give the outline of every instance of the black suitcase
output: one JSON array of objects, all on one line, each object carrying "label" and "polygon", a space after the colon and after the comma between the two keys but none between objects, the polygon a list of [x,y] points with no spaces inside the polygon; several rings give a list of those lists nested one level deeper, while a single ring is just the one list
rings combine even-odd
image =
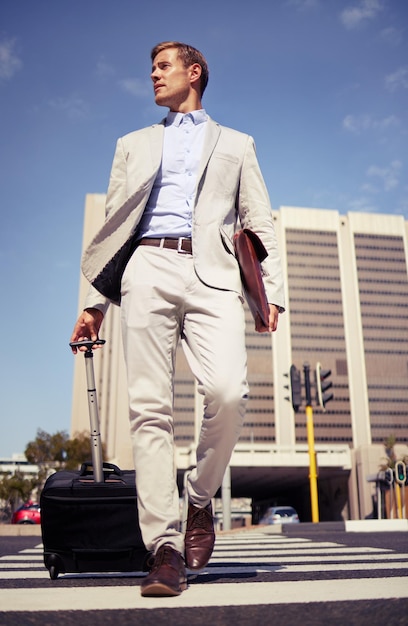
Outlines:
[{"label": "black suitcase", "polygon": [[101,572],[126,572],[146,570],[146,564],[149,556],[142,539],[138,519],[135,474],[133,470],[123,471],[113,464],[102,463],[102,449],[99,430],[99,421],[94,379],[92,341],[74,344],[86,347],[85,357],[91,429],[92,462],[83,464],[80,471],[58,471],[47,479],[40,498],[41,514],[41,527],[44,552],[44,562],[52,579],[56,579],[60,573]]}]

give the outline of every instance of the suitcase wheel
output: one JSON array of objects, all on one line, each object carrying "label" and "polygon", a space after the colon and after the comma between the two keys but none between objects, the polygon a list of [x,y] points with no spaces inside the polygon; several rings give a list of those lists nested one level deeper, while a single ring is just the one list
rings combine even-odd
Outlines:
[{"label": "suitcase wheel", "polygon": [[50,578],[53,580],[57,579],[58,576],[61,571],[64,571],[63,563],[58,555],[54,553],[45,555],[45,564],[49,572]]}]

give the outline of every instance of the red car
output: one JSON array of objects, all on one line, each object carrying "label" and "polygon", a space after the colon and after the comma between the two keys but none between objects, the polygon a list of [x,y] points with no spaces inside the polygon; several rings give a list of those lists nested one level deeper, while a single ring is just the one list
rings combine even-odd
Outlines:
[{"label": "red car", "polygon": [[24,504],[14,512],[11,522],[13,524],[41,524],[40,504],[29,501]]}]

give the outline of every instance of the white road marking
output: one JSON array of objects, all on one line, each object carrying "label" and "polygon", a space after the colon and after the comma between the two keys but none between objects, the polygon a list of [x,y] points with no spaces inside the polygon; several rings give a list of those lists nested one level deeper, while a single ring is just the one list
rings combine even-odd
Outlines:
[{"label": "white road marking", "polygon": [[21,555],[20,553],[17,555],[7,555],[0,557],[0,562],[14,561],[18,562],[31,561],[38,561],[43,560],[43,555],[41,554],[37,554],[31,553],[28,560],[28,555]]},{"label": "white road marking", "polygon": [[9,589],[0,591],[0,605],[2,611],[54,611],[57,606],[59,611],[78,610],[95,610],[146,609],[228,606],[268,605],[293,603],[330,602],[399,598],[408,598],[408,586],[406,577],[395,577],[385,585],[383,578],[360,578],[357,585],[355,579],[306,581],[242,583],[238,584],[231,583],[211,584],[211,594],[207,585],[191,584],[185,592],[179,596],[170,598],[142,598],[139,589],[134,586],[104,587],[88,587],[44,589]]},{"label": "white road marking", "polygon": [[[270,556],[283,555],[300,555],[302,556],[312,554],[317,554],[321,553],[324,554],[332,550],[330,550],[316,545],[314,546],[309,546],[300,551],[297,549],[275,549],[273,548],[267,551],[265,550],[258,550],[251,546],[251,550],[246,549],[236,556],[238,559],[241,553],[244,557],[257,556],[262,558],[265,554],[269,554]],[[333,554],[356,553],[364,554],[373,553],[383,553],[390,552],[389,550],[380,548],[360,547],[353,548],[341,546],[332,549]],[[230,551],[227,551],[218,549],[214,556],[217,558],[223,558],[230,555]]]},{"label": "white road marking", "polygon": [[[181,596],[173,598],[141,598],[139,586],[143,573],[69,574],[59,576],[74,583],[75,587],[61,587],[57,581],[46,587],[0,589],[0,611],[49,611],[80,610],[173,608],[223,606],[244,606],[262,604],[276,604],[322,602],[400,598],[408,598],[408,577],[398,576],[390,578],[386,575],[379,577],[378,573],[398,570],[402,573],[408,570],[408,555],[381,548],[363,547],[350,547],[340,543],[325,542],[248,532],[233,536],[218,536],[213,556],[208,567],[199,572],[189,572],[189,588]],[[43,563],[43,545],[39,544],[33,549],[22,550],[18,555],[6,555],[0,558],[0,580],[49,580],[49,574]],[[279,575],[310,573],[363,572],[363,578],[340,578],[325,580],[279,581]],[[268,582],[248,582],[230,583],[206,582],[207,578],[213,576],[232,577],[236,575],[250,575],[273,574],[275,579]],[[100,586],[104,578],[133,578],[135,585],[115,586]],[[83,586],[82,579],[92,579],[93,586]]]},{"label": "white road marking", "polygon": [[[292,574],[312,572],[362,571],[367,571],[369,565],[365,562],[359,563],[323,563],[316,567],[316,565],[302,565],[262,566],[258,567],[248,566],[235,566],[213,567],[205,569],[196,574],[190,574],[190,579],[194,576],[202,576],[223,575],[227,577],[241,574],[248,575],[252,573],[260,574],[264,573],[285,574]],[[96,581],[102,578],[143,578],[145,574],[138,572],[133,572],[123,573],[113,572],[111,573],[101,573],[61,574],[59,579],[76,579],[79,581],[85,578],[91,578]],[[0,580],[37,579],[49,579],[49,574],[43,567],[41,571],[16,571],[0,572]],[[408,570],[408,562],[390,562],[376,561],[376,570]]]}]

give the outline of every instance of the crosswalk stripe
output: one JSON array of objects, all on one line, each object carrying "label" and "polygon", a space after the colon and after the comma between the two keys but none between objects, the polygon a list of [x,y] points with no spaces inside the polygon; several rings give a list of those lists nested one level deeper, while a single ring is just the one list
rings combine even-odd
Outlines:
[{"label": "crosswalk stripe", "polygon": [[[258,553],[255,557],[228,555],[228,563],[251,563],[274,564],[280,567],[284,564],[293,563],[300,563],[304,561],[303,556],[288,556],[286,559],[277,561],[276,557],[266,556],[260,556]],[[325,554],[317,556],[308,556],[307,561],[317,563],[331,562],[335,561],[339,563],[343,562],[361,561],[373,563],[382,559],[382,554],[367,554],[363,560],[360,554],[350,554],[338,556],[334,554],[330,555]],[[36,561],[31,562],[17,563],[11,562],[0,564],[0,572],[9,569],[21,569],[25,568],[40,569],[44,568],[44,564]],[[408,554],[389,554],[386,559],[393,560],[404,560],[408,559]],[[225,562],[226,556],[221,556],[214,554],[210,562],[214,564],[218,561]]]},{"label": "crosswalk stripe", "polygon": [[[231,576],[241,574],[248,575],[252,572],[261,573],[292,574],[316,572],[316,565],[311,565],[301,564],[295,565],[285,564],[284,566],[277,568],[273,566],[243,566],[213,567],[202,570],[197,576],[216,575],[227,574]],[[0,580],[37,579],[49,580],[49,573],[43,569],[40,571],[11,571],[0,573]],[[326,563],[319,565],[318,573],[345,571],[367,571],[367,563]],[[120,578],[141,578],[142,574],[139,572],[120,573],[115,572],[106,574],[66,574],[64,578],[74,578],[79,580],[83,578],[92,578],[96,580],[101,577]],[[377,564],[377,570],[408,570],[408,562],[385,562],[379,561]]]},{"label": "crosswalk stripe", "polygon": [[[35,562],[17,563],[9,562],[11,563],[1,564],[0,567],[0,572],[7,572],[7,570],[12,569],[17,569],[23,571],[23,570],[28,568],[33,569],[44,569],[44,565],[43,563]],[[5,577],[7,576],[2,576]]]},{"label": "crosswalk stripe", "polygon": [[[299,544],[306,543],[310,543],[311,540],[306,538],[286,537],[283,538],[279,535],[277,536],[261,534],[253,534],[251,531],[250,536],[250,542],[264,543],[268,545],[277,544],[288,544],[294,543]],[[217,536],[216,541],[216,545],[227,544],[236,546],[241,544],[244,545],[248,542],[248,538],[243,534],[237,535],[233,538],[225,536]]]},{"label": "crosswalk stripe", "polygon": [[[316,563],[325,562],[342,562],[361,561],[373,563],[378,560],[378,555],[369,554],[364,558],[360,555],[347,554],[349,555],[343,557],[332,555],[310,556],[307,557],[307,562],[312,562]],[[268,557],[258,557],[257,561],[261,563],[281,564],[292,563],[300,563],[305,561],[304,556],[292,556],[285,559],[281,559],[277,560],[276,558]],[[228,557],[228,562],[249,563],[254,563],[254,558],[242,557]],[[402,555],[396,554],[398,555],[390,555],[388,558],[392,560],[399,560],[408,558],[408,554]],[[226,559],[220,559],[216,556],[210,561],[214,563],[218,560],[224,561]]]},{"label": "crosswalk stripe", "polygon": [[[0,563],[3,563],[10,560],[15,561],[27,561],[27,555],[17,554],[19,555],[14,555],[12,556],[8,555],[0,557]],[[43,559],[43,556],[40,554],[31,554],[29,558],[30,558],[31,561],[39,561]]]},{"label": "crosswalk stripe", "polygon": [[[262,558],[266,554],[272,557],[279,556],[289,556],[293,555],[302,557],[307,555],[323,553],[327,553],[327,548],[319,546],[313,546],[303,549],[300,556],[298,549],[290,549],[286,548],[276,549],[274,548],[264,552],[251,545],[251,548],[246,547],[234,557],[238,559],[251,557]],[[0,568],[6,565],[10,562],[19,563],[17,562],[26,563],[43,562],[43,554],[34,554],[26,555],[19,554],[13,556],[9,555],[0,557]],[[336,546],[336,549],[332,551],[334,555],[344,554],[352,551],[355,554],[378,554],[390,551],[380,548],[349,548],[342,546]],[[213,560],[222,559],[226,557],[230,558],[230,551],[217,549],[214,554]]]},{"label": "crosswalk stripe", "polygon": [[[140,572],[127,573],[81,574],[70,573],[60,575],[60,579],[70,581],[70,586],[59,586],[55,582],[42,589],[40,581],[49,580],[49,574],[44,565],[42,544],[0,558],[0,611],[24,611],[72,610],[72,599],[75,595],[75,610],[110,609],[208,607],[235,605],[300,603],[398,598],[408,598],[408,578],[402,574],[408,571],[408,554],[382,548],[348,546],[341,543],[302,538],[290,538],[254,532],[243,532],[239,534],[217,536],[214,553],[208,566],[199,572],[189,572],[189,585],[187,591],[177,598],[141,598],[138,586],[144,574]],[[241,583],[217,582],[217,577],[254,576],[273,575],[273,580]],[[104,578],[133,579],[134,585],[121,584],[110,589],[101,582]],[[314,573],[314,580],[286,579],[306,573]],[[332,579],[336,572],[354,572],[354,576]],[[16,588],[19,580],[32,581],[32,587]],[[15,581],[15,587],[1,589],[2,581]],[[83,586],[83,579],[87,579],[87,584]],[[394,574],[390,579],[387,571]],[[357,575],[363,573],[364,578]]]},{"label": "crosswalk stripe", "polygon": [[[274,556],[277,555],[299,555],[299,550],[295,549],[276,549],[272,549],[264,552],[256,549],[247,549],[241,552],[245,557],[254,556],[261,556],[267,553]],[[334,554],[343,554],[352,552],[355,554],[384,553],[389,551],[379,548],[351,548],[342,546],[330,551]],[[315,546],[306,548],[301,551],[301,556],[304,556],[312,554],[325,554],[328,552],[327,548],[323,548]],[[218,550],[216,556],[221,558],[231,553],[230,552]]]},{"label": "crosswalk stripe", "polygon": [[[408,598],[407,577],[394,577],[390,584],[385,585],[382,578],[361,578],[357,586],[355,580],[346,579],[315,581],[266,582],[244,583],[220,583],[211,585],[211,593],[203,593],[203,584],[191,584],[181,596],[170,598],[142,598],[135,586],[120,586],[108,591],[106,587],[75,587],[75,610],[100,610],[181,608],[226,606],[271,605],[276,604],[344,601],[401,598]],[[2,611],[49,611],[58,606],[60,611],[72,610],[73,594],[72,588],[56,587],[52,592],[54,602],[50,602],[50,589],[9,589],[0,593],[0,605]]]}]

